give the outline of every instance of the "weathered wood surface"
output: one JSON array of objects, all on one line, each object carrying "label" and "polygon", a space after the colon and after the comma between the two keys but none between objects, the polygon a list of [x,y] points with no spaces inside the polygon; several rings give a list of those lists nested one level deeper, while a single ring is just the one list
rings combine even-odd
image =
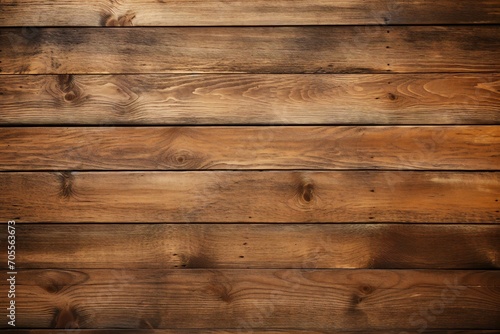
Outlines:
[{"label": "weathered wood surface", "polygon": [[500,24],[500,6],[496,0],[464,0],[460,1],[450,0],[431,1],[403,0],[316,0],[305,1],[299,0],[289,1],[285,0],[271,1],[262,0],[240,1],[193,0],[189,1],[169,0],[123,0],[118,2],[98,0],[67,0],[62,4],[55,5],[48,0],[5,0],[0,3],[0,21],[3,26],[185,26],[277,25],[346,25],[435,24]]},{"label": "weathered wood surface", "polygon": [[[96,334],[216,334],[435,333],[500,333],[500,137],[500,2],[496,0],[259,0],[237,1],[199,0],[0,0],[0,224],[16,219],[16,327],[21,334],[77,333]],[[0,228],[0,245],[7,237],[7,228]],[[0,326],[6,334],[13,333],[5,320]],[[0,290],[8,292],[8,280],[0,281]],[[6,312],[5,295],[0,306]]]},{"label": "weathered wood surface", "polygon": [[298,222],[348,222],[493,223],[500,223],[500,172],[407,172],[345,171],[329,172],[297,171],[293,172],[279,171],[260,172],[256,171],[195,171],[189,172],[22,172],[0,174],[0,216],[23,222],[118,222],[122,223],[131,222],[235,222],[293,223]]},{"label": "weathered wood surface", "polygon": [[347,127],[244,127],[136,127],[132,128],[98,127],[56,128],[52,127],[0,128],[0,170],[142,170],[273,169],[357,169],[496,170],[500,165],[500,128],[495,126],[401,127],[373,127],[367,126]]},{"label": "weathered wood surface", "polygon": [[[236,329],[77,329],[80,334],[112,334],[116,333],[133,334],[233,334],[245,332],[256,334],[360,334],[357,330],[351,331],[347,330],[312,330],[290,329],[256,329],[254,328],[250,330]],[[71,330],[65,329],[18,329],[14,330],[4,329],[3,334],[51,334],[55,333],[68,334],[75,332],[76,329]],[[500,330],[426,330],[425,334],[499,334]],[[363,333],[370,334],[396,334],[401,332],[408,333],[418,333],[418,329],[400,329],[398,330],[363,330]]]},{"label": "weathered wood surface", "polygon": [[[496,328],[499,324],[500,296],[500,271],[453,271],[370,270],[105,270],[23,270],[17,274],[17,302],[18,326],[32,328],[203,328],[225,328],[245,330],[253,328],[290,328],[367,330],[399,328],[405,326],[416,330],[424,328],[437,329],[459,327],[474,329]],[[4,291],[8,281],[2,280],[1,286]]]},{"label": "weathered wood surface", "polygon": [[4,75],[0,81],[0,124],[87,124],[96,125],[103,124],[284,124],[500,124],[500,75],[496,73],[484,74],[400,74],[278,75],[268,74],[182,75],[178,74],[96,75]]},{"label": "weathered wood surface", "polygon": [[20,28],[5,28],[0,30],[0,69],[2,74],[39,74],[174,73],[184,72],[195,73],[391,73],[462,72],[500,72],[499,56],[500,40],[497,26],[423,26],[367,27],[363,29],[352,26],[307,26],[303,27],[221,27],[123,28],[119,29],[97,28],[40,28],[27,34]]},{"label": "weathered wood surface", "polygon": [[[438,269],[500,269],[500,225],[382,224],[215,224],[17,224],[17,268],[87,269],[92,268],[113,269],[173,269],[196,268],[215,269],[332,268],[417,269],[433,268]],[[0,240],[6,240],[7,229],[0,229]],[[0,262],[1,268],[5,269],[6,263]]]}]

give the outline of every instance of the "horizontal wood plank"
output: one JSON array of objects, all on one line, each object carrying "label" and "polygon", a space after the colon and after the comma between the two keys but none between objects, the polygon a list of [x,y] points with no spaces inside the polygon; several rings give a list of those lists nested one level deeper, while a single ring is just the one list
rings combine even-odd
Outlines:
[{"label": "horizontal wood plank", "polygon": [[399,26],[383,28],[375,26],[363,28],[351,26],[301,27],[218,27],[124,28],[118,29],[96,28],[40,28],[29,34],[23,32],[23,28],[5,28],[0,30],[0,57],[2,74],[48,74],[167,73],[386,73],[467,72],[499,72],[498,51],[500,47],[499,29],[495,26]]},{"label": "horizontal wood plank", "polygon": [[[108,268],[121,269],[177,269],[191,268],[222,269],[333,268],[419,269],[500,269],[500,225],[376,224],[203,224],[16,224],[17,249],[16,260],[18,269],[35,268],[68,269]],[[0,240],[7,240],[7,229],[0,229]],[[1,268],[6,269],[7,262],[0,262]]]},{"label": "horizontal wood plank", "polygon": [[500,74],[486,74],[396,74],[282,75],[274,74],[177,75],[173,74],[155,75],[149,74],[127,75],[5,75],[0,82],[0,124],[87,124],[91,125],[112,124],[358,124],[500,124]]},{"label": "horizontal wood plank", "polygon": [[36,127],[24,128],[0,128],[0,170],[140,170],[275,169],[411,169],[497,170],[500,165],[500,126],[449,126],[445,127],[168,127],[116,128],[111,127],[43,128]]},{"label": "horizontal wood plank", "polygon": [[[32,328],[212,328],[227,328],[245,330],[255,328],[280,328],[368,330],[400,328],[404,325],[415,329],[445,329],[450,328],[489,329],[498,327],[500,304],[500,271],[452,271],[372,270],[142,270],[89,270],[22,270],[16,277],[16,302],[17,326]],[[7,281],[2,279],[2,290],[7,289]]]},{"label": "horizontal wood plank", "polygon": [[[249,330],[239,328],[237,329],[78,329],[78,333],[85,334],[112,334],[116,333],[131,334],[239,334],[243,333],[262,334],[360,334],[357,330],[352,331],[340,330],[312,330],[290,329],[259,329],[253,328]],[[12,330],[6,329],[2,332],[5,334],[68,334],[77,332],[75,328],[68,333],[68,329],[18,329]],[[425,334],[499,334],[500,330],[444,330],[426,330]],[[401,329],[381,330],[363,330],[363,333],[370,334],[387,334],[410,333],[414,334],[418,333],[418,329],[410,328],[399,328]]]},{"label": "horizontal wood plank", "polygon": [[6,172],[0,174],[0,216],[22,222],[124,222],[235,222],[290,222],[348,222],[495,223],[500,222],[500,172],[385,172],[363,171],[323,172],[298,171],[290,172],[195,171],[191,172],[72,172]]},{"label": "horizontal wood plank", "polygon": [[265,0],[237,1],[195,0],[188,1],[170,0],[126,0],[115,2],[96,0],[79,1],[75,0],[65,0],[63,4],[56,5],[46,0],[18,0],[14,1],[3,1],[0,6],[0,20],[4,26],[176,26],[279,25],[357,25],[378,24],[382,25],[399,24],[466,24],[470,23],[481,24],[500,24],[500,6],[496,0],[463,0],[458,2],[453,0],[430,1],[404,0],[324,0],[296,1],[279,0],[270,2]]}]

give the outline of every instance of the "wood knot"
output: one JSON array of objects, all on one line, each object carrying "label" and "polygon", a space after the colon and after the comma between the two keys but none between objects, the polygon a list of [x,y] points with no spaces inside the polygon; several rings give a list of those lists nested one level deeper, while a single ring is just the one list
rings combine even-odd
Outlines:
[{"label": "wood knot", "polygon": [[389,94],[387,95],[389,99],[389,100],[393,101],[397,100],[397,96],[391,93],[387,93]]},{"label": "wood knot", "polygon": [[63,100],[66,102],[75,103],[82,98],[82,92],[80,88],[77,84],[75,79],[73,75],[69,74],[63,75],[57,75],[57,85],[58,95],[63,95]]},{"label": "wood knot", "polygon": [[368,285],[363,285],[365,286],[361,286],[360,289],[359,289],[362,294],[367,295],[371,294],[374,290],[373,287],[372,287]]},{"label": "wood knot", "polygon": [[107,14],[103,14],[101,17],[101,25],[109,27],[132,26],[134,25],[132,21],[136,16],[136,14],[130,11],[125,14],[118,17],[112,14],[106,15]]},{"label": "wood knot", "polygon": [[313,192],[314,188],[313,184],[304,184],[302,188],[302,197],[304,201],[308,203],[312,201],[313,197]]},{"label": "wood knot", "polygon": [[59,177],[60,186],[59,193],[60,196],[65,199],[69,199],[74,196],[75,193],[74,188],[74,175],[70,172],[61,172],[58,177]]},{"label": "wood knot", "polygon": [[67,93],[64,97],[65,100],[70,102],[74,100],[76,97],[76,95],[72,92],[68,92],[70,93]]},{"label": "wood knot", "polygon": [[354,309],[360,304],[363,302],[364,299],[365,298],[356,294],[353,294],[351,298],[351,308]]},{"label": "wood knot", "polygon": [[72,271],[52,270],[44,271],[37,275],[37,284],[46,291],[52,294],[56,294],[61,291],[70,286],[78,285],[83,283],[89,279],[88,275],[81,272]]},{"label": "wood knot", "polygon": [[314,204],[318,201],[317,190],[316,186],[313,180],[305,175],[297,175],[295,182],[295,189],[293,198],[291,200],[290,205],[295,208],[299,208],[300,210],[304,210],[308,211],[313,210],[315,206]]},{"label": "wood knot", "polygon": [[302,203],[307,204],[313,201],[314,197],[314,184],[310,181],[304,181],[299,184],[298,191],[299,199]]},{"label": "wood knot", "polygon": [[199,167],[199,159],[189,150],[180,149],[173,151],[167,152],[167,166],[173,168],[178,169],[182,169]]}]

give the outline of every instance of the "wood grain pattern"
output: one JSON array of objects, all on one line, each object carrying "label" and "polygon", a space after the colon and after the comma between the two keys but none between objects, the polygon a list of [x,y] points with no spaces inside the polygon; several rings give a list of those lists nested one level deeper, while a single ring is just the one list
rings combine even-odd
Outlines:
[{"label": "wood grain pattern", "polygon": [[90,124],[257,124],[500,124],[500,75],[496,73],[486,74],[414,74],[296,75],[236,74],[214,75],[156,75],[148,74],[126,75],[5,75],[0,82],[0,124]]},{"label": "wood grain pattern", "polygon": [[270,2],[265,0],[237,1],[195,0],[188,1],[170,0],[124,0],[117,2],[94,0],[81,1],[75,0],[65,0],[63,5],[54,6],[49,0],[18,0],[14,1],[3,1],[0,6],[0,20],[4,26],[155,26],[266,25],[333,25],[346,24],[351,25],[382,24],[466,24],[470,23],[481,24],[485,23],[494,24],[500,23],[500,6],[496,0],[463,0],[458,2],[453,0],[430,1],[404,0],[338,0],[291,1],[279,0]]},{"label": "wood grain pattern", "polygon": [[288,172],[197,171],[191,172],[49,172],[0,173],[0,215],[21,222],[121,222],[271,222],[349,222],[496,223],[500,222],[500,174],[495,172],[462,173],[458,172],[383,172],[365,171],[325,172]]},{"label": "wood grain pattern", "polygon": [[[399,328],[405,326],[418,330],[424,328],[440,329],[454,327],[474,329],[497,328],[500,305],[500,271],[488,271],[333,270],[92,270],[76,271],[52,270],[24,270],[17,275],[18,326],[30,328],[198,328],[225,328],[247,330],[252,328],[283,329],[292,328],[364,330]],[[7,282],[3,279],[2,288],[6,289]]]},{"label": "wood grain pattern", "polygon": [[500,126],[399,127],[387,127],[184,127],[112,128],[108,127],[48,128],[33,127],[27,128],[0,128],[0,170],[138,170],[277,169],[410,169],[496,170],[500,165]]},{"label": "wood grain pattern", "polygon": [[[223,224],[37,224],[17,224],[17,269],[87,269],[92,268],[109,269],[173,269],[196,268],[214,269],[341,268],[411,269],[500,269],[500,225],[379,224]],[[6,229],[0,229],[0,240],[7,240]],[[1,268],[6,269],[6,263],[0,262]]]},{"label": "wood grain pattern", "polygon": [[[359,334],[359,331],[333,330],[312,330],[290,329],[253,329],[249,330],[235,329],[78,329],[79,333],[86,334],[112,334],[116,333],[133,334],[233,334],[245,332],[256,334]],[[4,329],[3,334],[51,334],[55,333],[68,334],[68,329],[18,329],[14,330]],[[500,330],[426,330],[425,334],[499,334]],[[363,330],[363,333],[370,334],[396,334],[401,332],[410,333],[417,333],[418,330],[406,329],[395,329],[391,330]],[[75,332],[76,328],[70,331]]]},{"label": "wood grain pattern", "polygon": [[3,74],[47,74],[166,73],[186,72],[193,73],[389,73],[462,72],[499,72],[498,51],[500,47],[498,28],[494,26],[462,26],[458,27],[436,26],[400,26],[385,28],[375,26],[362,29],[351,26],[301,27],[241,27],[133,28],[110,29],[104,28],[41,28],[28,35],[20,28],[6,28],[0,30],[0,68]]}]

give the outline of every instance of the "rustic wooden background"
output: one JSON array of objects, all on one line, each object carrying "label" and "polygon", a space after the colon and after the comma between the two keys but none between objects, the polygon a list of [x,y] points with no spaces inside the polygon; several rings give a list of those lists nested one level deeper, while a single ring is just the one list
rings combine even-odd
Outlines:
[{"label": "rustic wooden background", "polygon": [[[17,221],[17,330],[8,333],[125,333],[132,334],[155,333],[331,333],[335,332],[406,333],[500,333],[500,48],[500,0],[258,0],[236,1],[198,0],[0,0],[0,221]],[[6,225],[0,231],[2,246],[6,240]],[[6,279],[1,282],[2,291],[8,290]],[[8,306],[3,291],[1,308]],[[8,328],[4,315],[0,328]],[[3,258],[0,268],[7,273]]]}]

